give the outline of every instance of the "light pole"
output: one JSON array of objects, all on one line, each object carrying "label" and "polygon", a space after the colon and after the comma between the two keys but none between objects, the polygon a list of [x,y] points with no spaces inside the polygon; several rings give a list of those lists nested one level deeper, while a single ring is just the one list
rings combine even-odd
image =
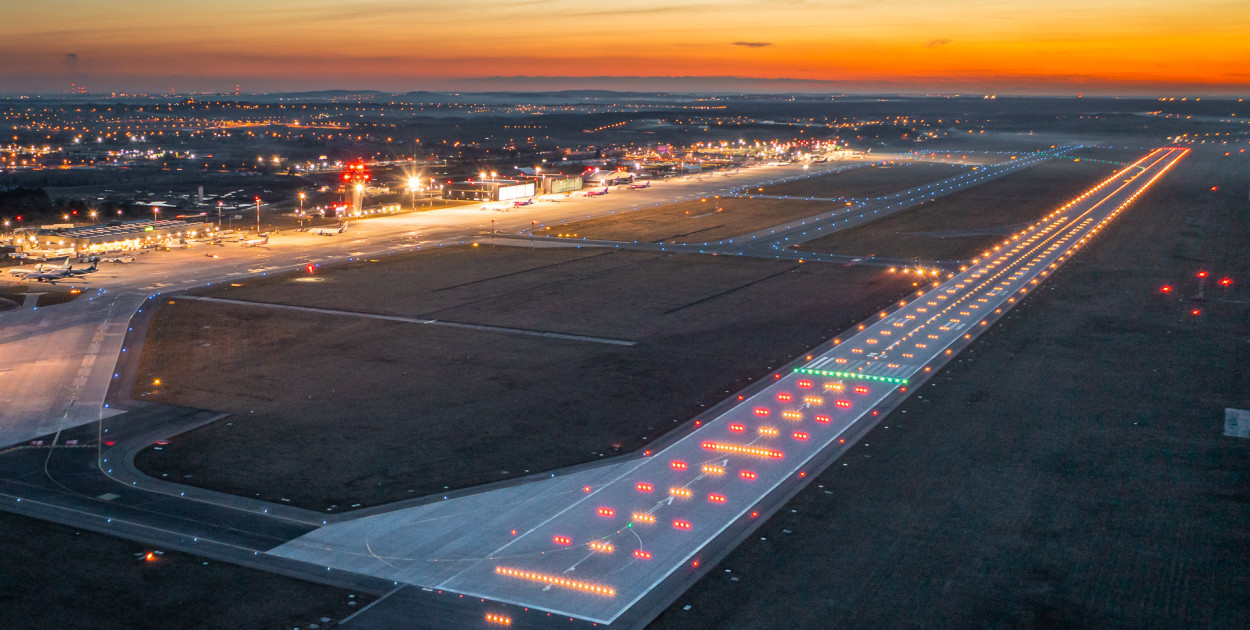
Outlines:
[{"label": "light pole", "polygon": [[221,230],[222,208],[223,203],[220,199],[217,203],[217,209],[218,229],[219,233]]},{"label": "light pole", "polygon": [[531,237],[531,246],[532,252],[534,249],[534,233],[536,229],[536,220],[532,220]]},{"label": "light pole", "polygon": [[300,201],[299,222],[301,231],[303,229],[304,211],[304,203],[306,196],[304,192],[300,191],[298,195]]},{"label": "light pole", "polygon": [[259,196],[255,197],[257,224],[256,223],[258,237],[261,231],[260,212],[261,201]]},{"label": "light pole", "polygon": [[414,211],[416,210],[415,203],[415,192],[419,187],[420,179],[414,176],[408,179],[408,188],[410,192],[410,205]]},{"label": "light pole", "polygon": [[430,184],[429,208],[432,209],[434,193],[434,185],[435,179],[430,177],[431,186]]},{"label": "light pole", "polygon": [[495,221],[496,221],[493,217],[491,220],[491,240],[492,248],[495,244]]}]

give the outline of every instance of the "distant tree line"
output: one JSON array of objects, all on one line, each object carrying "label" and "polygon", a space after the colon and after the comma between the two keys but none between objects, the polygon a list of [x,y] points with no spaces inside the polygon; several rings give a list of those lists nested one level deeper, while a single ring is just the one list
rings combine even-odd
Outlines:
[{"label": "distant tree line", "polygon": [[[86,223],[94,221],[102,221],[117,217],[119,209],[124,216],[135,204],[106,201],[93,208],[82,199],[52,199],[44,188],[18,186],[0,190],[0,220],[10,221],[10,228],[22,226],[33,226],[50,223],[62,223],[66,221],[65,216],[69,216],[71,222]],[[90,214],[93,209],[97,212],[97,216],[94,220]]]}]

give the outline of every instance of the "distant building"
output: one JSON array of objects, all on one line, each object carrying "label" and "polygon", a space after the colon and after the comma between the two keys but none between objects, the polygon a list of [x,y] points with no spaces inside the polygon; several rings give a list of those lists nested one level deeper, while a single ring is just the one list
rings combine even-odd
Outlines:
[{"label": "distant building", "polygon": [[631,172],[611,170],[596,170],[583,175],[584,186],[589,187],[598,187],[632,182],[635,178],[635,174]]},{"label": "distant building", "polygon": [[52,229],[41,229],[24,237],[21,242],[23,251],[84,253],[131,249],[160,243],[170,239],[191,237],[206,228],[201,224],[194,224],[176,220],[139,220],[111,224],[74,227],[60,227]]},{"label": "distant building", "polygon": [[475,201],[506,201],[525,198],[536,195],[535,182],[522,182],[514,180],[495,180],[466,181],[447,184],[443,189],[443,198],[448,199]]}]

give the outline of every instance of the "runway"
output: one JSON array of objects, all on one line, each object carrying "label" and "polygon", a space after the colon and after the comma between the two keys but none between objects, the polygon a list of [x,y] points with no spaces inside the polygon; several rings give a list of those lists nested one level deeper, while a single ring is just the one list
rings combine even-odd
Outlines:
[{"label": "runway", "polygon": [[493,500],[488,493],[329,525],[271,550],[275,555],[596,623],[644,620],[634,607],[662,601],[721,555],[776,504],[849,447],[887,411],[1092,238],[1189,151],[1158,148],[977,259],[955,277],[931,286],[805,357],[789,371],[774,373],[772,381],[726,402],[721,410],[669,445],[631,461],[503,491]]}]

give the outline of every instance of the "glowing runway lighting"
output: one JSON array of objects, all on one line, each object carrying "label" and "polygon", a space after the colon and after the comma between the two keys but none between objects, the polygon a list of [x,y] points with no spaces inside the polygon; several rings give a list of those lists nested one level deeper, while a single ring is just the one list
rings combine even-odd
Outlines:
[{"label": "glowing runway lighting", "polygon": [[643,523],[647,523],[651,524],[655,522],[655,518],[653,515],[645,513],[634,513],[631,517],[633,521]]},{"label": "glowing runway lighting", "polygon": [[587,546],[594,551],[604,553],[614,553],[614,546],[608,543],[597,541],[593,541]]},{"label": "glowing runway lighting", "polygon": [[805,441],[809,439],[809,434],[804,432],[793,432],[793,438],[801,441]]},{"label": "glowing runway lighting", "polygon": [[654,489],[653,485],[648,483],[640,482],[636,484],[636,489],[640,492],[644,492],[648,493],[653,491]]},{"label": "glowing runway lighting", "polygon": [[831,417],[826,415],[818,415],[814,418],[817,423],[822,423],[826,424],[831,422]]},{"label": "glowing runway lighting", "polygon": [[899,384],[907,384],[908,380],[904,378],[872,375],[853,372],[834,371],[805,368],[795,368],[794,372],[800,374],[841,378],[865,380]]},{"label": "glowing runway lighting", "polygon": [[684,462],[679,460],[675,460],[670,463],[670,467],[676,470],[686,470],[688,465]]},{"label": "glowing runway lighting", "polygon": [[553,542],[557,544],[566,546],[572,544],[571,538],[564,536],[560,536],[558,535],[553,537]]},{"label": "glowing runway lighting", "polygon": [[765,417],[769,415],[770,411],[766,408],[755,408],[754,413],[756,416]]},{"label": "glowing runway lighting", "polygon": [[612,508],[603,507],[599,507],[597,510],[598,515],[605,517],[614,517],[615,513]]},{"label": "glowing runway lighting", "polygon": [[869,394],[869,388],[862,386],[856,386],[853,391],[858,394]]},{"label": "glowing runway lighting", "polygon": [[722,475],[725,473],[725,469],[720,466],[708,464],[703,466],[702,469],[705,474],[712,475]]},{"label": "glowing runway lighting", "polygon": [[805,379],[800,379],[802,380],[797,381],[797,386],[801,388],[808,389],[814,386],[813,381]]},{"label": "glowing runway lighting", "polygon": [[784,402],[788,402],[792,400],[792,396],[790,393],[782,392],[783,393],[778,393],[776,397],[778,401]]},{"label": "glowing runway lighting", "polygon": [[673,527],[680,530],[689,530],[692,528],[692,524],[688,521],[678,519],[673,521]]},{"label": "glowing runway lighting", "polygon": [[781,414],[784,419],[796,421],[802,421],[802,414],[796,411],[786,411]]},{"label": "glowing runway lighting", "polygon": [[747,480],[754,480],[757,478],[757,474],[755,472],[744,470],[739,472],[740,478]]},{"label": "glowing runway lighting", "polygon": [[826,382],[823,387],[828,391],[839,392],[843,391],[844,387],[843,383],[837,382]]},{"label": "glowing runway lighting", "polygon": [[708,495],[708,501],[715,503],[724,503],[728,500],[723,494],[712,493]]},{"label": "glowing runway lighting", "polygon": [[803,400],[806,404],[813,406],[818,406],[824,404],[824,399],[818,396],[805,396]]},{"label": "glowing runway lighting", "polygon": [[784,453],[776,450],[765,448],[745,446],[735,444],[721,443],[709,441],[705,441],[701,443],[703,449],[721,452],[739,454],[751,455],[759,457],[775,459],[780,459],[784,458]]},{"label": "glowing runway lighting", "polygon": [[730,431],[740,433],[745,431],[745,425],[738,423],[731,423],[728,427]]},{"label": "glowing runway lighting", "polygon": [[613,597],[616,593],[614,588],[576,580],[571,580],[558,576],[514,569],[497,565],[495,569],[496,574],[550,585],[609,597]]},{"label": "glowing runway lighting", "polygon": [[645,551],[641,550],[634,550],[633,554],[635,558],[646,560],[650,560],[652,556],[650,552]]},{"label": "glowing runway lighting", "polygon": [[492,613],[485,614],[485,621],[489,623],[500,625],[509,626],[512,624],[512,619],[509,617]]},{"label": "glowing runway lighting", "polygon": [[772,437],[778,435],[778,431],[775,427],[761,426],[759,429],[759,434],[765,436]]},{"label": "glowing runway lighting", "polygon": [[834,404],[840,408],[850,408],[851,406],[850,401],[844,400],[839,400]]},{"label": "glowing runway lighting", "polygon": [[675,487],[670,489],[670,495],[676,497],[689,498],[692,496],[692,492],[688,489],[684,488],[679,488]]}]

